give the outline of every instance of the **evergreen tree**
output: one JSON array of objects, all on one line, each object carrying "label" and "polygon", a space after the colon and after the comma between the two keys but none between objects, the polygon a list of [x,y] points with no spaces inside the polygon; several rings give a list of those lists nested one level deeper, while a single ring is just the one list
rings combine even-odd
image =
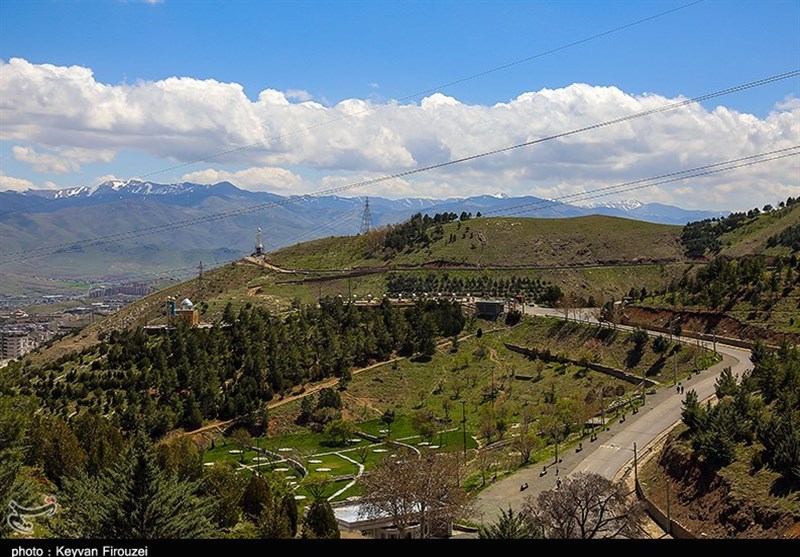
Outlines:
[{"label": "evergreen tree", "polygon": [[203,493],[216,503],[211,519],[221,528],[232,528],[239,522],[241,511],[240,503],[246,486],[245,479],[239,475],[230,463],[217,463],[204,471]]},{"label": "evergreen tree", "polygon": [[71,427],[64,421],[58,417],[45,415],[35,417],[28,434],[29,449],[27,457],[27,462],[32,465],[40,466],[50,480],[58,486],[63,487],[65,479],[79,476],[86,469],[87,455]]},{"label": "evergreen tree", "polygon": [[65,509],[52,529],[58,537],[125,539],[196,538],[213,536],[214,531],[207,517],[214,509],[215,501],[199,497],[199,483],[182,481],[160,469],[152,446],[143,433],[139,431],[130,447],[116,464],[95,478],[85,476],[77,480],[67,482],[63,504]]},{"label": "evergreen tree", "polygon": [[542,538],[541,530],[528,518],[527,513],[521,512],[517,513],[509,506],[508,510],[501,510],[501,515],[496,522],[481,526],[478,531],[480,539],[538,539]]},{"label": "evergreen tree", "polygon": [[310,506],[303,519],[303,538],[318,539],[340,539],[340,534],[337,522],[332,508],[329,502],[323,498],[317,498]]},{"label": "evergreen tree", "polygon": [[683,402],[682,416],[682,420],[688,427],[690,431],[695,431],[702,427],[705,415],[705,411],[701,408],[698,396],[695,390],[690,390],[686,395]]},{"label": "evergreen tree", "polygon": [[738,389],[738,384],[735,376],[733,375],[731,367],[725,367],[718,378],[715,383],[715,390],[717,398],[721,399],[726,396],[736,396]]},{"label": "evergreen tree", "polygon": [[26,432],[37,405],[33,397],[17,395],[12,388],[22,379],[18,364],[13,362],[4,368],[0,368],[0,538],[7,537],[11,532],[8,523],[9,502],[13,500],[25,505],[36,506],[42,503],[37,485],[20,472],[24,454]]},{"label": "evergreen tree", "polygon": [[85,413],[76,419],[74,426],[75,433],[87,456],[86,470],[89,475],[96,475],[105,468],[113,465],[122,453],[124,446],[124,441],[120,432],[110,421],[97,414]]},{"label": "evergreen tree", "polygon": [[299,520],[297,503],[292,492],[287,492],[283,497],[281,501],[281,505],[284,515],[287,517],[289,525],[289,530],[291,537],[296,536],[298,529],[298,522]]}]

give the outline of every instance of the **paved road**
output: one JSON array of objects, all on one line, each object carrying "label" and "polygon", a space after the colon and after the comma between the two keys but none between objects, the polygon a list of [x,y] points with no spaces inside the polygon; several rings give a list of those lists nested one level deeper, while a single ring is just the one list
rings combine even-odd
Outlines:
[{"label": "paved road", "polygon": [[[595,472],[611,479],[632,459],[634,441],[641,450],[680,419],[681,406],[683,398],[672,387],[665,387],[653,395],[647,397],[646,405],[635,415],[628,414],[624,423],[614,423],[608,431],[600,433],[595,443],[584,442],[582,451],[570,450],[559,457],[563,460],[556,467],[550,459],[546,475],[542,473],[542,466],[536,466],[520,470],[508,477],[495,483],[480,493],[476,500],[480,521],[496,520],[501,508],[519,508],[526,497],[554,487],[557,479],[556,470],[560,476],[582,471]],[[684,387],[695,390],[701,400],[713,395],[715,381],[724,367],[731,366],[735,374],[741,374],[752,367],[749,350],[723,345],[717,342],[717,349],[723,356],[723,361],[683,383]],[[526,313],[563,317],[563,312],[546,308],[526,308]],[[522,483],[527,483],[529,487],[524,491],[519,491]],[[578,314],[588,320],[588,312]],[[682,339],[695,344],[695,339]]]}]

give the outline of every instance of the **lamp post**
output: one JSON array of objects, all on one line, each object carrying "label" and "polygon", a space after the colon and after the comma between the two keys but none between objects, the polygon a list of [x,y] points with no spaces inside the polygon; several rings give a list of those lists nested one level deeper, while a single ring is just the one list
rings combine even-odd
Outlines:
[{"label": "lamp post", "polygon": [[466,433],[466,423],[465,404],[465,400],[461,399],[462,409],[462,419],[463,441],[463,452],[465,459],[466,464],[466,442],[467,438]]},{"label": "lamp post", "polygon": [[673,385],[674,387],[677,383],[677,351],[673,351],[674,371]]}]

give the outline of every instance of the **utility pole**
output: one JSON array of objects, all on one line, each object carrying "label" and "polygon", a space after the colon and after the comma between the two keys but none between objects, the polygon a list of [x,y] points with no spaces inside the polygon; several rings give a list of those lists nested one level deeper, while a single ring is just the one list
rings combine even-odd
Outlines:
[{"label": "utility pole", "polygon": [[677,386],[677,352],[673,352],[674,369],[674,373],[673,386]]},{"label": "utility pole", "polygon": [[465,400],[461,399],[462,409],[462,419],[463,441],[463,452],[465,459],[466,464],[466,442],[467,438],[466,433],[466,423],[465,404]]},{"label": "utility pole", "polygon": [[558,440],[559,442],[558,436],[559,438],[558,431],[558,426],[554,434],[555,448],[555,460],[554,464],[556,465],[559,463],[558,452]]},{"label": "utility pole", "polygon": [[605,420],[604,399],[604,387],[602,384],[600,388],[601,408],[601,424],[603,429],[605,429]]},{"label": "utility pole", "polygon": [[199,296],[201,302],[204,298],[203,289],[203,276],[204,270],[203,263],[201,260],[198,267],[199,274],[198,275],[198,284]]},{"label": "utility pole", "polygon": [[634,469],[635,487],[639,488],[638,487],[638,462],[637,445],[635,441],[633,445],[634,455]]},{"label": "utility pole", "polygon": [[495,373],[494,366],[492,366],[492,368],[491,375],[492,373],[491,382],[491,389],[492,405],[494,408],[495,394]]}]

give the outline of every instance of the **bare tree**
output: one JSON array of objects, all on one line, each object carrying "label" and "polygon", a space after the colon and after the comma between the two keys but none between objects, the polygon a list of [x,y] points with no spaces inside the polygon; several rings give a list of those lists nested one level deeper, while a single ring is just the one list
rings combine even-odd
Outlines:
[{"label": "bare tree", "polygon": [[480,471],[482,482],[482,486],[486,484],[486,478],[492,467],[496,465],[497,456],[496,452],[486,447],[483,447],[476,452],[477,462]]},{"label": "bare tree", "polygon": [[634,499],[629,498],[627,490],[622,482],[613,482],[595,473],[579,473],[566,479],[557,490],[543,491],[534,501],[531,496],[526,501],[533,520],[541,529],[546,538],[565,539],[634,538],[642,533],[641,527],[644,520],[644,511],[642,505]]},{"label": "bare tree", "polygon": [[430,453],[420,457],[408,450],[396,458],[386,457],[361,478],[365,493],[360,513],[364,517],[390,516],[401,538],[406,536],[411,525],[419,524],[421,535],[427,537],[448,530],[447,526],[466,509],[466,494],[457,484],[457,465],[452,455]]},{"label": "bare tree", "polygon": [[354,450],[354,452],[358,458],[361,464],[364,464],[369,456],[372,449],[368,443],[364,443],[366,444],[361,445]]}]

